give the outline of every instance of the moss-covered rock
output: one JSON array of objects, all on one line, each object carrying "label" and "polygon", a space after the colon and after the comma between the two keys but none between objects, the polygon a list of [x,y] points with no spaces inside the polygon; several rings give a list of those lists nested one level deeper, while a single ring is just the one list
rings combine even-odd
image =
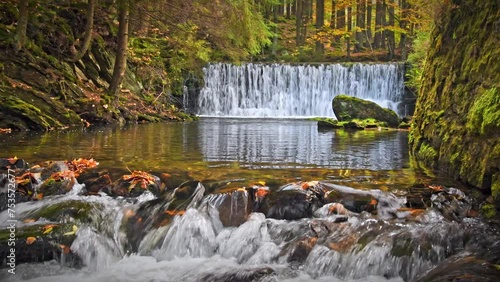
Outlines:
[{"label": "moss-covered rock", "polygon": [[436,23],[432,36],[431,43],[423,74],[423,80],[416,107],[410,142],[412,154],[426,165],[448,172],[455,178],[483,190],[486,194],[493,193],[500,207],[499,190],[500,184],[499,175],[500,168],[500,80],[500,24],[498,20],[500,16],[499,3],[495,0],[480,1],[464,0],[443,6],[441,17]]},{"label": "moss-covered rock", "polygon": [[389,109],[385,109],[381,107],[376,103],[358,98],[345,95],[338,95],[333,99],[332,103],[332,107],[334,112],[336,116],[339,121],[350,121],[354,119],[360,119],[360,120],[372,118],[382,122],[386,122],[390,127],[397,127],[399,123],[399,119],[396,113]]}]

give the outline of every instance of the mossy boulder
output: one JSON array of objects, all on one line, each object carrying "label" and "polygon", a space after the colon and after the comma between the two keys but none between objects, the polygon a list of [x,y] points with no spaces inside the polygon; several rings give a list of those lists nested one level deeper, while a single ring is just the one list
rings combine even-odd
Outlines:
[{"label": "mossy boulder", "polygon": [[393,127],[397,127],[399,123],[399,119],[396,113],[389,109],[385,109],[373,102],[354,97],[349,96],[341,94],[335,97],[332,102],[332,107],[334,112],[336,116],[339,121],[350,121],[354,119],[360,119],[360,120],[372,118],[382,122],[386,122],[388,126]]}]

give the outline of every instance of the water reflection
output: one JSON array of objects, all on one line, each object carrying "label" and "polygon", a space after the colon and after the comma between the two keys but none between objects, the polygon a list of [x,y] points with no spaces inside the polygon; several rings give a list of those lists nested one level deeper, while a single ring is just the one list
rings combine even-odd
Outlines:
[{"label": "water reflection", "polygon": [[319,167],[342,169],[358,169],[387,170],[400,169],[408,164],[407,133],[403,132],[358,131],[352,132],[340,131],[329,131],[319,132],[315,122],[304,120],[244,119],[240,120],[228,119],[216,119],[206,118],[199,122],[199,129],[200,145],[205,161],[210,162],[238,162],[242,166],[253,168],[296,168]]},{"label": "water reflection", "polygon": [[246,185],[252,180],[263,180],[278,185],[301,179],[305,180],[334,179],[353,186],[377,188],[379,184],[393,187],[411,184],[416,180],[416,172],[408,168],[407,132],[369,131],[346,132],[341,130],[333,131],[318,131],[316,122],[304,120],[204,118],[197,122],[187,123],[171,123],[138,125],[120,129],[109,127],[61,132],[36,133],[26,132],[0,136],[0,157],[10,157],[15,156],[26,159],[30,163],[49,160],[70,160],[76,158],[94,158],[100,163],[99,168],[108,170],[114,180],[130,170],[141,170],[157,173],[168,173],[178,183],[188,180],[231,182],[235,185],[235,179],[244,179]]}]

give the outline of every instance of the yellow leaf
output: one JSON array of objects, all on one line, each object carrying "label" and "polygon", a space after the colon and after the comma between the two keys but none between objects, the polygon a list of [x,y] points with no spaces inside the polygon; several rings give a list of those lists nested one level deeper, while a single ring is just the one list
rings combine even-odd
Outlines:
[{"label": "yellow leaf", "polygon": [[48,227],[50,228],[46,228],[43,233],[44,234],[45,234],[49,233],[53,231],[53,227]]},{"label": "yellow leaf", "polygon": [[257,183],[262,186],[265,186],[266,184],[266,182],[264,181],[258,181]]},{"label": "yellow leaf", "polygon": [[26,238],[26,244],[29,245],[30,245],[36,241],[36,238],[34,237],[30,237]]},{"label": "yellow leaf", "polygon": [[75,225],[72,226],[72,231],[67,232],[62,235],[66,236],[75,235],[78,229],[79,228]]}]

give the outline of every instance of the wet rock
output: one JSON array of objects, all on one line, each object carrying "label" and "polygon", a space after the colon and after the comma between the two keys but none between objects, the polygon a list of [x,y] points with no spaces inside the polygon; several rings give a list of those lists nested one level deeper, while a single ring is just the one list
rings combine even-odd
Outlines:
[{"label": "wet rock", "polygon": [[72,190],[72,189],[77,182],[73,172],[68,170],[64,172],[57,172],[53,174],[41,184],[40,189],[40,193],[43,193],[43,196],[59,195],[64,194]]},{"label": "wet rock", "polygon": [[436,282],[461,281],[488,282],[499,282],[500,272],[499,266],[465,252],[451,257],[441,262],[434,268],[430,271],[419,277],[416,281],[421,282],[431,281]]},{"label": "wet rock", "polygon": [[339,217],[337,217],[338,221],[336,222],[342,222],[347,220],[347,216],[350,216],[356,214],[346,209],[342,204],[338,203],[329,203],[314,211],[314,216],[317,217],[327,217],[333,215],[343,215]]},{"label": "wet rock", "polygon": [[339,125],[338,120],[326,118],[325,119],[319,120],[317,121],[318,130],[326,130],[342,128],[344,127],[341,125]]},{"label": "wet rock", "polygon": [[334,112],[336,116],[339,121],[349,121],[353,119],[365,119],[372,118],[382,122],[386,122],[390,127],[397,127],[399,123],[399,119],[397,115],[394,111],[380,107],[379,105],[373,102],[345,95],[338,95],[333,99],[332,103],[332,107]]},{"label": "wet rock", "polygon": [[350,121],[348,122],[347,122],[342,126],[346,129],[350,129],[363,130],[364,128],[364,126],[354,121]]},{"label": "wet rock", "polygon": [[443,191],[432,195],[431,198],[432,206],[436,207],[443,215],[446,218],[450,220],[455,220],[459,221],[466,217],[471,209],[471,201],[463,192],[458,189],[454,188],[445,188]]},{"label": "wet rock", "polygon": [[304,218],[310,218],[313,214],[313,210],[316,210],[320,206],[320,202],[316,195],[307,190],[284,190],[269,195],[263,202],[259,212],[262,212],[269,218],[293,220]]},{"label": "wet rock", "polygon": [[[371,212],[375,211],[377,206],[378,202],[372,195],[363,191],[355,191],[357,190],[350,191],[346,191],[338,190],[334,189],[326,193],[325,198],[325,202],[330,203],[334,203],[341,204],[343,208],[344,208],[351,212],[360,213],[364,211]],[[342,213],[347,214],[346,211]],[[339,213],[337,210],[337,214]]]},{"label": "wet rock", "polygon": [[96,194],[102,190],[107,191],[111,191],[112,185],[112,181],[107,171],[99,171],[94,169],[80,174],[77,178],[78,183],[84,184],[86,189],[87,193],[92,194]]},{"label": "wet rock", "polygon": [[306,260],[309,254],[315,245],[316,245],[317,239],[316,237],[309,237],[305,238],[300,238],[293,241],[289,243],[284,247],[282,252],[279,256],[287,256],[287,262],[293,262],[301,264]]},{"label": "wet rock", "polygon": [[165,194],[158,198],[144,203],[135,211],[129,210],[125,212],[123,220],[129,244],[129,247],[132,252],[137,252],[140,243],[146,234],[153,228],[157,228],[170,224],[175,216],[182,216],[188,208],[197,206],[203,196],[205,191],[203,185],[195,181],[185,183],[183,186],[178,187],[169,195]]},{"label": "wet rock", "polygon": [[[111,195],[116,196],[131,197],[135,197],[139,196],[147,190],[154,194],[155,196],[159,196],[161,192],[161,182],[159,177],[150,174],[145,172],[139,171],[135,171],[130,175],[125,175],[120,179],[116,181],[111,189]],[[103,181],[106,179],[102,179]]]},{"label": "wet rock", "polygon": [[248,217],[253,210],[253,201],[252,201],[249,193],[245,190],[237,190],[230,193],[224,195],[224,198],[218,207],[219,217],[221,221],[225,227],[234,226],[236,227],[244,223],[248,218]]},{"label": "wet rock", "polygon": [[222,273],[212,273],[204,275],[200,277],[199,281],[212,282],[248,282],[259,281],[265,277],[271,275],[275,272],[272,268],[266,267],[261,267],[259,268],[241,269],[237,269],[229,271]]},{"label": "wet rock", "polygon": [[48,162],[48,166],[44,168],[41,172],[41,179],[44,180],[48,179],[49,178],[55,173],[69,171],[69,168],[66,162],[62,161],[57,161],[53,162]]},{"label": "wet rock", "polygon": [[[36,223],[17,227],[16,232],[15,241],[10,241],[7,239],[10,232],[8,228],[0,231],[0,254],[9,254],[12,247],[10,243],[15,242],[15,254],[16,264],[49,261],[54,259],[59,260],[64,257],[66,265],[71,266],[78,264],[79,260],[70,250],[71,243],[76,236],[64,235],[65,232],[72,228],[70,225],[65,225],[45,223],[38,224]],[[0,264],[4,262],[3,259]]]},{"label": "wet rock", "polygon": [[16,170],[20,169],[25,170],[23,169],[28,169],[28,164],[25,160],[21,159],[13,158],[0,158],[0,170],[5,170],[9,169]]}]

